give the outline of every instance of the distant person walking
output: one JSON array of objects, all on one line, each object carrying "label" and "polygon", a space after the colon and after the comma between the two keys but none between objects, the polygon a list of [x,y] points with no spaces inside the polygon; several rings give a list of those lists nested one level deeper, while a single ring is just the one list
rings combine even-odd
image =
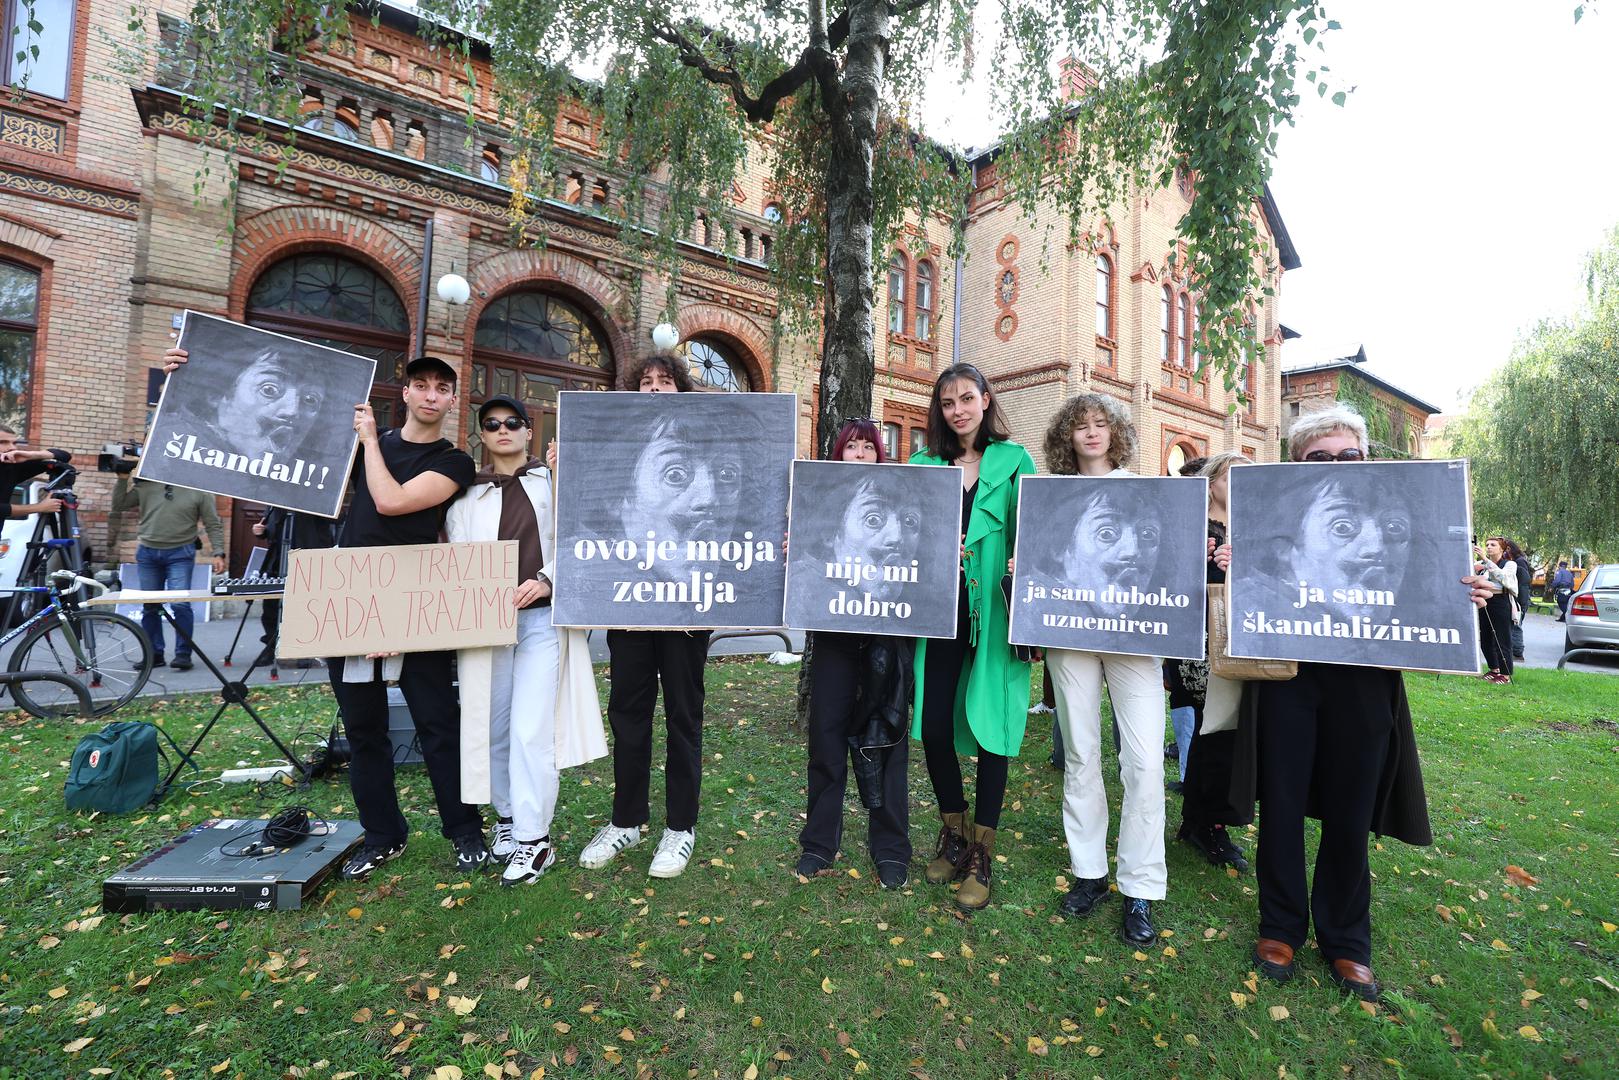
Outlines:
[{"label": "distant person walking", "polygon": [[1574,576],[1567,560],[1560,560],[1552,580],[1552,590],[1559,612],[1556,620],[1560,622],[1566,621],[1567,610],[1574,587]]}]

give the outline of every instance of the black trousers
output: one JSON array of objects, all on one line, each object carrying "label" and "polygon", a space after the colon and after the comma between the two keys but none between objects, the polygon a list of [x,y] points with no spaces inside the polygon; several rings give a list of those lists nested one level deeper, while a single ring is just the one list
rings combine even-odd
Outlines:
[{"label": "black trousers", "polygon": [[1230,791],[1237,732],[1230,730],[1203,734],[1204,706],[1199,703],[1194,706],[1194,733],[1189,745],[1183,788],[1182,821],[1189,826],[1229,825],[1241,822],[1244,816],[1233,807]]},{"label": "black trousers", "polygon": [[1493,671],[1498,671],[1510,676],[1515,668],[1511,644],[1511,599],[1503,594],[1491,598],[1479,613],[1481,645],[1487,667]]},{"label": "black trousers", "polygon": [[[459,702],[453,682],[453,653],[446,651],[404,654],[399,684],[410,710],[438,809],[442,834],[451,840],[480,833],[484,825],[478,808],[462,802],[460,785]],[[349,777],[354,800],[368,844],[393,845],[406,841],[409,826],[399,807],[394,776],[394,758],[388,735],[388,708],[386,684],[379,680],[362,683],[343,683],[344,658],[328,659],[331,683],[351,750]]]},{"label": "black trousers", "polygon": [[661,681],[667,733],[665,795],[667,828],[678,831],[693,831],[698,815],[702,767],[703,671],[711,632],[608,630],[607,638],[610,656],[609,722],[612,730],[615,785],[612,824],[625,828],[648,824],[653,718]]},{"label": "black trousers", "polygon": [[[964,668],[971,666],[974,649],[969,642],[970,616],[964,587],[958,605],[958,631],[956,639],[931,639],[927,643],[922,684],[923,700],[921,732],[927,770],[941,813],[957,813],[967,810],[963,776],[955,745],[955,703],[958,681]],[[978,767],[974,822],[989,828],[998,828],[1007,783],[1009,758],[977,747]]]},{"label": "black trousers", "polygon": [[[1326,960],[1346,959],[1371,965],[1369,836],[1381,774],[1393,735],[1392,685],[1399,672],[1302,662],[1294,680],[1261,683],[1258,728],[1260,823],[1258,849],[1259,935],[1301,948],[1313,918],[1317,942]],[[1320,812],[1321,834],[1312,887],[1308,891],[1304,829],[1307,807]]]},{"label": "black trousers", "polygon": [[[859,635],[818,632],[815,636],[810,709],[808,724],[808,806],[806,823],[799,837],[803,853],[821,857],[829,867],[841,847],[844,803],[851,751],[847,741],[850,720],[863,670],[864,656]],[[908,757],[908,733],[902,732],[898,744],[887,751],[881,778],[882,807],[868,812],[868,843],[873,863],[896,862],[908,865],[912,852],[909,836],[907,773]]]}]

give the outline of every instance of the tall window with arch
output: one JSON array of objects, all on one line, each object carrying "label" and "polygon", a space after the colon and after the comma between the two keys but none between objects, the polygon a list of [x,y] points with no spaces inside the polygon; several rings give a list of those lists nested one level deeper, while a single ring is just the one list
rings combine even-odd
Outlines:
[{"label": "tall window with arch", "polygon": [[1179,317],[1177,321],[1180,334],[1180,341],[1177,353],[1177,364],[1184,369],[1192,364],[1193,320],[1191,298],[1187,292],[1181,291],[1178,297]]},{"label": "tall window with arch", "polygon": [[929,261],[924,260],[917,263],[915,293],[915,337],[921,342],[926,343],[931,342],[933,331],[934,275],[933,264]]},{"label": "tall window with arch", "polygon": [[1113,267],[1111,259],[1105,254],[1098,253],[1096,257],[1095,292],[1095,316],[1096,362],[1099,367],[1110,368],[1115,367],[1115,342],[1113,296]]},{"label": "tall window with arch", "polygon": [[888,329],[891,334],[903,334],[905,330],[905,299],[907,270],[908,262],[903,253],[896,251],[890,258],[888,277]]},{"label": "tall window with arch", "polygon": [[29,398],[38,329],[40,274],[35,270],[15,263],[0,261],[0,421],[25,438],[28,432]]},{"label": "tall window with arch", "polygon": [[[1172,365],[1174,361],[1175,344],[1174,321],[1174,292],[1171,286],[1167,284],[1162,287],[1160,320],[1161,328],[1161,362],[1166,365]],[[1166,375],[1165,379],[1167,385],[1171,377]]]},{"label": "tall window with arch", "polygon": [[606,390],[612,387],[614,372],[613,354],[605,331],[591,315],[571,300],[549,292],[528,289],[497,296],[481,312],[473,336],[473,361],[468,386],[463,389],[463,403],[468,412],[469,448],[480,462],[481,449],[473,422],[478,407],[491,395],[503,394],[524,402],[534,426],[533,452],[538,456],[555,433],[558,395],[562,390]]}]

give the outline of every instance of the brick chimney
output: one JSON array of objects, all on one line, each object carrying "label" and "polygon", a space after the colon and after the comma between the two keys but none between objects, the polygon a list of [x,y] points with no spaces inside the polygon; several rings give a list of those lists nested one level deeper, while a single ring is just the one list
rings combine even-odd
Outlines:
[{"label": "brick chimney", "polygon": [[1079,99],[1085,96],[1091,88],[1097,85],[1097,77],[1095,72],[1071,53],[1059,62],[1059,83],[1060,99],[1065,102]]}]

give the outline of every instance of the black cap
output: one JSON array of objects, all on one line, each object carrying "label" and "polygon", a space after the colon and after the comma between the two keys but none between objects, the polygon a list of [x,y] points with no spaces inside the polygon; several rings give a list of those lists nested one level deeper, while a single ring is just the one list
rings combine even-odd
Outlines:
[{"label": "black cap", "polygon": [[453,384],[457,383],[457,373],[454,367],[444,360],[437,357],[424,355],[414,359],[405,367],[405,375],[407,379],[422,375],[431,374],[443,377]]},{"label": "black cap", "polygon": [[497,406],[503,406],[510,409],[529,427],[532,423],[529,415],[523,404],[514,398],[506,395],[498,394],[487,398],[478,408],[477,417],[480,424],[488,411]]}]

